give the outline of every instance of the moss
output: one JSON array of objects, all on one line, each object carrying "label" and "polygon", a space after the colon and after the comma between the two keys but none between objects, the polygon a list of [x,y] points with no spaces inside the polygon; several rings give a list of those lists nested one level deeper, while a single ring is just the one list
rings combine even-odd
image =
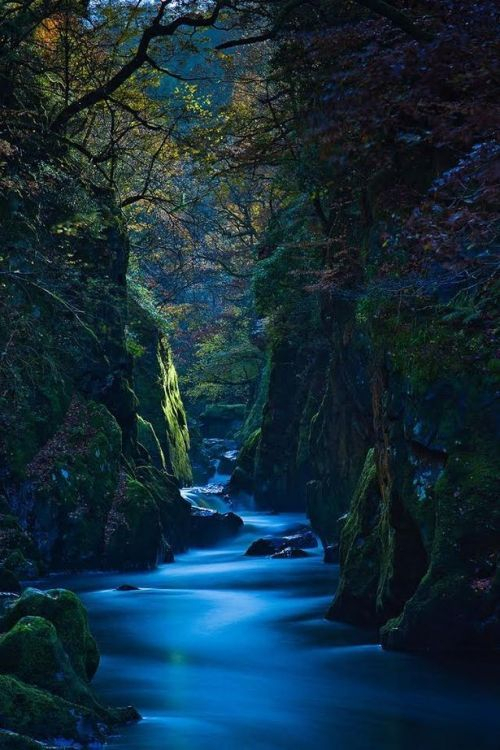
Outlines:
[{"label": "moss", "polygon": [[500,641],[500,612],[498,606],[498,544],[500,537],[500,509],[498,505],[500,462],[495,443],[483,438],[468,449],[460,448],[454,451],[434,489],[434,501],[436,508],[436,525],[429,568],[416,591],[406,604],[401,614],[387,623],[381,631],[382,643],[388,648],[437,651],[445,650],[490,649],[497,646]]},{"label": "moss", "polygon": [[342,531],[340,544],[341,574],[335,599],[327,614],[330,619],[339,619],[360,624],[372,624],[377,620],[376,609],[377,591],[380,571],[379,552],[380,494],[378,484],[374,449],[369,449],[362,472]]},{"label": "moss", "polygon": [[57,695],[73,703],[88,707],[105,720],[107,711],[97,703],[86,682],[82,677],[77,675],[58,637],[55,627],[45,618],[34,616],[22,617],[0,640],[0,670],[28,683]]},{"label": "moss", "polygon": [[255,462],[261,435],[260,427],[250,434],[245,441],[239,451],[235,467],[230,480],[230,487],[231,491],[252,491],[254,484]]},{"label": "moss", "polygon": [[22,735],[12,732],[0,729],[0,746],[4,750],[55,750],[55,746],[42,743]]},{"label": "moss", "polygon": [[[159,443],[168,470],[182,484],[191,484],[192,475],[189,457],[189,435],[186,416],[179,389],[177,376],[171,350],[166,336],[161,327],[161,321],[157,320],[134,300],[129,301],[129,340],[133,341],[134,361],[134,386],[138,401],[138,412],[143,421],[150,424]],[[140,435],[146,440],[146,449],[151,451],[157,468],[161,468],[161,461],[151,435],[147,436],[143,425],[139,424]]]},{"label": "moss", "polygon": [[211,404],[207,405],[200,418],[203,420],[240,420],[244,418],[246,409],[245,404],[228,404],[219,403],[215,404]]},{"label": "moss", "polygon": [[189,544],[190,530],[190,503],[182,498],[177,485],[169,475],[151,466],[143,466],[137,472],[138,478],[154,499],[159,512],[163,534],[162,546],[159,550],[159,562],[168,551],[162,547],[165,542],[175,551],[184,551]]},{"label": "moss", "polygon": [[244,423],[241,429],[236,435],[237,439],[244,443],[256,430],[260,428],[262,422],[263,412],[269,393],[269,386],[271,363],[268,351],[257,387],[257,391],[247,415]]},{"label": "moss", "polygon": [[42,740],[57,739],[59,745],[63,739],[69,744],[71,740],[84,743],[105,741],[104,726],[91,710],[71,703],[46,691],[30,686],[10,675],[0,674],[0,712],[2,729]]},{"label": "moss", "polygon": [[126,476],[122,481],[109,516],[106,531],[106,561],[108,566],[122,570],[145,569],[152,568],[157,564],[163,540],[163,533],[159,510],[155,498],[147,487],[135,478]]},{"label": "moss", "polygon": [[160,469],[166,470],[166,460],[160,442],[152,424],[138,415],[138,441],[146,450],[154,466]]},{"label": "moss", "polygon": [[87,403],[75,398],[70,406],[61,427],[32,460],[27,471],[32,483],[33,505],[31,512],[31,531],[47,564],[56,568],[80,568],[98,563],[105,522],[112,503],[120,469],[121,451],[121,432],[115,419],[104,406],[91,402]]},{"label": "moss", "polygon": [[2,622],[3,629],[8,630],[24,617],[31,616],[43,618],[53,625],[60,641],[77,675],[86,680],[90,680],[97,670],[99,663],[99,654],[97,646],[89,628],[87,612],[81,602],[75,594],[65,589],[54,589],[43,592],[36,589],[27,588],[6,613]]},{"label": "moss", "polygon": [[179,389],[177,374],[173,361],[172,353],[166,338],[162,335],[159,345],[158,360],[161,376],[161,381],[163,392],[162,407],[166,425],[166,434],[168,446],[168,454],[171,471],[181,484],[190,484],[192,480],[192,473],[189,458],[189,434],[187,426],[187,420]]}]

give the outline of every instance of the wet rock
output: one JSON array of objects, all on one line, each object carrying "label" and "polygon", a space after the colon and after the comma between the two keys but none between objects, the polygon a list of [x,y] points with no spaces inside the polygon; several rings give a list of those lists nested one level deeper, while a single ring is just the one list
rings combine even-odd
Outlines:
[{"label": "wet rock", "polygon": [[35,616],[45,619],[54,625],[59,639],[68,656],[75,671],[80,677],[90,680],[96,672],[99,662],[99,652],[95,641],[90,632],[87,613],[83,605],[73,592],[63,589],[54,589],[44,592],[30,588],[24,591],[21,597],[17,598],[5,614],[2,625],[5,630],[10,629],[21,619],[28,616]]},{"label": "wet rock", "polygon": [[[81,743],[103,743],[105,739],[105,726],[100,718],[90,709],[67,701],[47,691],[31,686],[11,675],[4,674],[0,676],[0,710],[3,728],[21,736],[31,735],[43,740],[50,740],[56,737],[68,746],[74,741]],[[30,744],[22,745],[18,747],[30,747]]]},{"label": "wet rock", "polygon": [[236,462],[238,455],[238,450],[228,450],[230,451],[225,451],[220,459],[217,467],[220,474],[224,474],[231,475],[236,466]]},{"label": "wet rock", "polygon": [[296,548],[303,548],[310,549],[318,547],[318,542],[316,537],[312,531],[308,530],[301,533],[283,537],[284,541],[286,542],[286,546]]},{"label": "wet rock", "polygon": [[134,723],[142,719],[141,715],[134,706],[129,705],[129,706],[114,709],[120,724],[125,724]]},{"label": "wet rock", "polygon": [[204,547],[211,546],[226,538],[233,536],[238,532],[243,525],[243,521],[239,516],[232,512],[222,513],[209,509],[192,506],[191,511],[191,545],[198,547]]},{"label": "wet rock", "polygon": [[335,543],[327,546],[324,551],[324,562],[328,564],[339,564],[339,556],[340,550],[339,545]]},{"label": "wet rock", "polygon": [[276,559],[292,559],[308,557],[308,553],[302,549],[290,547],[286,547],[280,551],[275,553],[271,555],[271,558]]},{"label": "wet rock", "polygon": [[122,584],[115,589],[117,591],[124,591],[126,592],[131,591],[135,591],[140,590],[139,587],[129,584]]},{"label": "wet rock", "polygon": [[272,537],[265,537],[256,540],[250,545],[245,554],[247,556],[269,556],[278,552],[283,548],[283,544],[281,540],[278,540]]},{"label": "wet rock", "polygon": [[309,529],[302,533],[286,536],[266,536],[254,541],[247,550],[245,554],[248,556],[269,556],[282,551],[288,548],[296,549],[309,548],[314,548],[319,545],[315,536]]}]

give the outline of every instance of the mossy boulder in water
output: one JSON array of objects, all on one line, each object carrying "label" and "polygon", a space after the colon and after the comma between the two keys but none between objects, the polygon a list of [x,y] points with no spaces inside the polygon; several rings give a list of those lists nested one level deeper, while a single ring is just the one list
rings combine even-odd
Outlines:
[{"label": "mossy boulder in water", "polygon": [[[0,733],[0,741],[6,740],[13,748],[20,747],[23,735],[36,740],[51,740],[58,746],[75,742],[84,745],[103,742],[107,733],[116,725],[140,719],[134,708],[114,709],[106,707],[96,699],[89,683],[98,666],[99,656],[95,642],[89,630],[86,611],[77,597],[71,591],[56,589],[44,592],[29,588],[7,608],[1,622],[3,632],[0,637],[0,729],[21,735],[21,739]],[[29,738],[26,748],[32,744]]]},{"label": "mossy boulder in water", "polygon": [[0,674],[0,706],[1,728],[17,734],[41,740],[56,740],[59,747],[63,742],[69,747],[73,741],[83,744],[103,743],[106,735],[106,725],[92,710],[65,700],[44,690],[32,686],[11,675]]},{"label": "mossy boulder in water", "polygon": [[46,690],[67,700],[89,708],[105,719],[107,712],[96,701],[85,679],[76,673],[53,624],[44,618],[35,616],[27,616],[18,621],[9,631],[0,637],[0,670],[42,689]]},{"label": "mossy boulder in water", "polygon": [[4,630],[10,629],[23,618],[32,616],[43,618],[53,625],[60,641],[77,675],[86,680],[90,680],[94,676],[99,664],[99,653],[96,642],[90,631],[87,613],[79,598],[73,592],[63,589],[54,589],[47,591],[42,591],[35,589],[27,589],[23,593],[7,611],[1,624]]},{"label": "mossy boulder in water", "polygon": [[238,454],[235,466],[232,473],[229,486],[230,492],[236,492],[241,491],[252,492],[254,488],[255,463],[260,440],[261,429],[259,428],[251,433],[245,441]]},{"label": "mossy boulder in water", "polygon": [[341,574],[334,602],[328,612],[329,619],[339,619],[361,624],[372,624],[377,621],[376,604],[379,575],[378,526],[380,522],[380,495],[377,479],[374,449],[370,449],[367,454],[364,466],[352,502],[350,511],[345,520],[341,536],[340,549]]}]

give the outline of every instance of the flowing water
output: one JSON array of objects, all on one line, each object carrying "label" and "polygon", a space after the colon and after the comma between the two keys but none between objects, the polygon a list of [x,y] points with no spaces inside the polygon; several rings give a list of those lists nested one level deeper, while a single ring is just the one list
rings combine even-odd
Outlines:
[{"label": "flowing water", "polygon": [[[94,687],[112,705],[134,704],[145,718],[139,724],[124,728],[110,741],[110,748],[125,750],[337,750],[500,750],[500,672],[495,664],[444,661],[382,651],[369,634],[346,625],[324,621],[323,615],[336,587],[338,567],[324,564],[319,549],[304,559],[249,558],[242,555],[250,542],[265,533],[277,533],[305,519],[297,514],[272,515],[240,510],[246,524],[239,536],[211,550],[194,550],[178,557],[176,563],[142,574],[94,574],[51,581],[51,585],[67,585],[80,593],[90,613],[91,623],[103,656]],[[122,592],[113,589],[125,582],[141,587],[139,591]],[[191,501],[202,498],[202,490],[190,490]]]}]

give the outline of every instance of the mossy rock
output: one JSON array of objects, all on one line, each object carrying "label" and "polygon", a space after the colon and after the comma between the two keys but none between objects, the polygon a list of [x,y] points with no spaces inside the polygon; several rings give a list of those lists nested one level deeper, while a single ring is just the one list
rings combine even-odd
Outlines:
[{"label": "mossy rock", "polygon": [[156,566],[163,541],[163,533],[159,509],[154,497],[146,486],[136,479],[126,475],[120,482],[116,498],[111,510],[106,531],[106,562],[109,567],[122,570],[149,569]]},{"label": "mossy rock", "polygon": [[368,451],[362,473],[352,500],[351,508],[343,527],[340,540],[340,557],[341,573],[338,587],[334,601],[327,613],[328,619],[337,619],[363,625],[372,625],[377,622],[376,604],[378,584],[380,572],[380,547],[379,536],[380,514],[380,494],[377,481],[377,475],[374,448]]},{"label": "mossy rock", "polygon": [[77,568],[99,564],[106,518],[112,503],[120,471],[121,445],[121,432],[115,419],[103,405],[75,398],[69,408],[62,425],[53,437],[34,458],[28,469],[33,488],[33,507],[30,516],[30,531],[46,563],[52,568]]},{"label": "mossy rock", "polygon": [[190,442],[186,415],[179,388],[177,375],[171,349],[166,335],[162,328],[162,323],[132,298],[129,302],[129,346],[134,358],[134,387],[138,402],[138,439],[150,453],[154,466],[159,469],[167,468],[180,484],[188,485],[193,481],[189,455]]},{"label": "mossy rock", "polygon": [[498,503],[500,466],[496,442],[487,440],[485,429],[474,445],[460,447],[449,457],[445,468],[434,489],[434,502],[436,510],[436,521],[429,568],[412,597],[407,602],[401,614],[387,623],[381,630],[382,644],[388,648],[422,651],[448,651],[489,650],[500,647],[500,578],[498,564],[498,546],[500,538],[500,508]]},{"label": "mossy rock", "polygon": [[71,702],[90,708],[103,718],[107,719],[107,711],[97,703],[86,681],[76,673],[64,649],[53,624],[44,618],[35,616],[27,616],[18,621],[11,629],[0,638],[0,671],[10,674],[23,681],[57,695]]},{"label": "mossy rock", "polygon": [[40,742],[25,736],[5,730],[0,729],[0,747],[4,750],[56,750],[56,746]]},{"label": "mossy rock", "polygon": [[208,404],[199,418],[204,421],[215,420],[226,420],[230,421],[243,419],[245,417],[246,409],[245,404],[228,404],[219,403],[215,404]]},{"label": "mossy rock", "polygon": [[155,467],[165,471],[167,468],[166,460],[158,437],[152,424],[139,415],[137,423],[138,433],[138,442],[146,449],[149,458]]},{"label": "mossy rock", "polygon": [[105,725],[90,709],[74,704],[48,692],[27,684],[10,675],[0,674],[0,707],[1,729],[41,740],[57,739],[58,745],[64,740],[68,745],[73,741],[87,744],[92,742],[101,743],[105,741]]},{"label": "mossy rock", "polygon": [[236,461],[236,465],[232,474],[230,482],[230,491],[252,491],[254,486],[255,461],[260,440],[261,432],[260,428],[253,431],[245,441],[240,450]]},{"label": "mossy rock", "polygon": [[91,680],[99,666],[99,652],[95,640],[90,632],[87,613],[79,598],[73,592],[63,589],[54,589],[43,592],[29,587],[23,593],[7,611],[2,622],[3,629],[8,630],[24,617],[31,616],[39,617],[49,621],[55,628],[58,637],[77,675],[85,680]]},{"label": "mossy rock", "polygon": [[[181,495],[177,484],[170,475],[151,466],[143,466],[137,472],[138,476],[156,502],[160,515],[163,537],[165,541],[175,552],[183,551],[189,546],[190,534],[190,513],[191,505]],[[163,549],[158,562],[165,561],[164,551],[168,554],[168,548]],[[168,556],[166,561],[170,561],[172,556]]]}]

